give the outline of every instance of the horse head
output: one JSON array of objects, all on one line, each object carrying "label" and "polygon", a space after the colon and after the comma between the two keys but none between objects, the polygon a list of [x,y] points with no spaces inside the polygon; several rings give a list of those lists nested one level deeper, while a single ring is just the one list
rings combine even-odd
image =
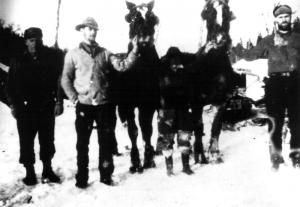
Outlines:
[{"label": "horse head", "polygon": [[213,41],[218,47],[223,46],[227,46],[231,44],[231,39],[229,33],[230,27],[230,23],[235,17],[233,13],[231,12],[228,4],[229,0],[206,0],[206,3],[204,8],[201,14],[202,18],[206,21],[207,33],[207,41]]},{"label": "horse head", "polygon": [[138,5],[136,5],[133,3],[126,1],[127,9],[128,7],[129,13],[125,16],[125,20],[129,23],[130,28],[129,33],[129,38],[131,39],[135,36],[139,37],[138,38],[138,42],[139,46],[144,47],[151,45],[154,41],[155,26],[159,23],[159,20],[152,10],[153,10],[154,4],[154,0],[149,3],[145,3]]}]

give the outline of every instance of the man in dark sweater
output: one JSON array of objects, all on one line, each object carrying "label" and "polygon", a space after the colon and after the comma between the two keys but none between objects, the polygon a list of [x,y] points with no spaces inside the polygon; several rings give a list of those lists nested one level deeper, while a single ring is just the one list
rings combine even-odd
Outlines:
[{"label": "man in dark sweater", "polygon": [[52,171],[51,161],[55,153],[54,138],[55,115],[60,115],[63,110],[62,99],[58,97],[59,83],[59,79],[63,64],[63,54],[59,53],[55,50],[44,46],[42,40],[42,31],[40,28],[33,27],[26,29],[24,35],[25,43],[27,47],[26,51],[12,59],[9,71],[7,86],[7,93],[9,104],[12,110],[12,113],[16,119],[20,142],[20,161],[24,166],[26,170],[26,176],[22,181],[27,185],[35,185],[37,182],[34,166],[35,161],[34,146],[34,138],[38,132],[40,147],[40,158],[43,163],[42,182],[60,182],[60,178]]},{"label": "man in dark sweater", "polygon": [[268,71],[269,79],[266,84],[265,91],[265,97],[267,113],[274,119],[275,126],[271,126],[272,129],[270,147],[270,157],[274,169],[278,169],[280,164],[285,162],[282,156],[282,130],[286,113],[288,118],[288,125],[290,129],[291,136],[290,145],[291,150],[290,157],[294,167],[300,167],[300,106],[299,108],[300,100],[300,35],[293,31],[291,25],[291,19],[292,9],[287,5],[279,5],[274,8],[273,13],[275,20],[275,24],[274,33],[265,37],[252,49],[244,54],[243,57],[247,60],[253,60],[259,58],[268,58]]}]

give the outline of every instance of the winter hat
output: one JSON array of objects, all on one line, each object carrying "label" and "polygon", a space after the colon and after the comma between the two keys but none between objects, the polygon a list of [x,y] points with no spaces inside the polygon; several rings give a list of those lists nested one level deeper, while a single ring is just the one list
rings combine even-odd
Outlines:
[{"label": "winter hat", "polygon": [[35,27],[31,27],[27,29],[26,29],[24,33],[24,39],[37,38],[41,39],[43,37],[42,30],[39,28]]},{"label": "winter hat", "polygon": [[286,5],[278,5],[274,7],[273,13],[274,17],[276,17],[281,14],[287,14],[291,15],[292,14],[292,10],[290,6]]},{"label": "winter hat", "polygon": [[80,29],[86,27],[90,27],[94,29],[98,30],[98,25],[94,18],[90,17],[86,17],[88,18],[84,19],[82,23],[77,25],[75,28],[77,31],[80,31]]}]

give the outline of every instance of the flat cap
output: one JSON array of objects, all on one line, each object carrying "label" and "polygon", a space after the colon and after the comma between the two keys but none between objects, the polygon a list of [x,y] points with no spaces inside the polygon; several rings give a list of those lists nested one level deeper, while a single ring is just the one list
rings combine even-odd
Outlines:
[{"label": "flat cap", "polygon": [[91,17],[86,17],[88,18],[84,19],[82,23],[78,24],[75,28],[78,32],[81,28],[87,27],[90,27],[94,29],[98,30],[98,25],[95,19]]},{"label": "flat cap", "polygon": [[24,33],[24,39],[37,38],[41,38],[43,37],[42,30],[40,28],[36,27],[31,27],[27,29],[26,29]]},{"label": "flat cap", "polygon": [[281,14],[287,14],[291,15],[292,14],[292,10],[290,6],[286,5],[278,5],[273,9],[273,13],[274,17],[276,17]]}]

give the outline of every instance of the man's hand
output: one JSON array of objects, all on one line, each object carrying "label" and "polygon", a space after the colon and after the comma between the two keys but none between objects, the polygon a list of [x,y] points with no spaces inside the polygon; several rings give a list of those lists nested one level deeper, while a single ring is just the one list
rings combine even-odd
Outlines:
[{"label": "man's hand", "polygon": [[206,54],[212,49],[217,47],[216,43],[213,41],[209,41],[204,47],[204,53]]},{"label": "man's hand", "polygon": [[64,110],[64,107],[62,102],[57,102],[55,106],[55,113],[54,111],[56,117],[57,116],[58,116],[62,114]]}]

